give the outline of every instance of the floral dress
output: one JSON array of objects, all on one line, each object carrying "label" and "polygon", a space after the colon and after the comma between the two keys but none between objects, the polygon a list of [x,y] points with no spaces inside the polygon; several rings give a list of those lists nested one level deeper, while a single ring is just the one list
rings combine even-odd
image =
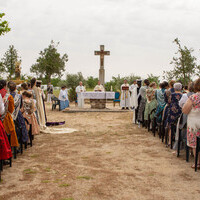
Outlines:
[{"label": "floral dress", "polygon": [[172,93],[171,95],[171,99],[168,101],[170,101],[169,110],[167,118],[167,122],[169,127],[171,127],[172,123],[174,126],[174,123],[175,125],[182,112],[182,110],[180,106],[179,107],[179,102],[182,96],[182,94],[180,93]]},{"label": "floral dress", "polygon": [[197,93],[192,95],[188,98],[192,101],[192,109],[188,115],[187,126],[187,144],[189,147],[196,148],[196,136],[200,136],[200,94],[199,92]]},{"label": "floral dress", "polygon": [[155,97],[155,90],[152,88],[150,88],[146,90],[147,103],[146,103],[144,116],[144,120],[148,120],[149,113],[150,115],[150,119],[153,119],[155,112],[153,114],[152,111],[157,108],[157,101]]}]

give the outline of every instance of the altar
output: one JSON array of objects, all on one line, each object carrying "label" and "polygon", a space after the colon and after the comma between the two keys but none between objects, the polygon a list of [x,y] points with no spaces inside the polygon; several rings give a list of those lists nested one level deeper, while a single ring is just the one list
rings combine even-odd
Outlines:
[{"label": "altar", "polygon": [[92,109],[102,109],[106,108],[106,100],[110,99],[114,99],[115,97],[115,92],[82,92],[81,95],[82,98],[86,99],[90,99],[90,104]]}]

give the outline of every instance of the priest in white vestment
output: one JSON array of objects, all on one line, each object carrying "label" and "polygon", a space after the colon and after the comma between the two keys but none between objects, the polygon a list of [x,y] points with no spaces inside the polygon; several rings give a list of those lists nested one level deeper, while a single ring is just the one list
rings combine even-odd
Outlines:
[{"label": "priest in white vestment", "polygon": [[61,89],[59,96],[60,104],[60,110],[64,110],[65,108],[69,107],[68,92],[66,88],[66,86],[62,86]]},{"label": "priest in white vestment", "polygon": [[[120,105],[122,108],[123,109],[129,109],[130,105],[130,98],[129,85],[127,81],[128,80],[124,80],[124,84],[121,85],[121,96]],[[127,88],[125,91],[124,88]]]},{"label": "priest in white vestment", "polygon": [[100,81],[98,81],[98,85],[95,86],[94,91],[97,92],[104,92],[105,90],[103,86],[104,85],[101,85]]},{"label": "priest in white vestment", "polygon": [[129,91],[131,92],[130,102],[130,106],[133,110],[133,108],[137,108],[138,104],[137,95],[137,90],[138,86],[136,80],[134,80],[132,85],[129,87]]},{"label": "priest in white vestment", "polygon": [[84,97],[82,97],[81,93],[86,91],[85,87],[84,87],[82,82],[80,80],[79,84],[80,85],[76,87],[77,99],[78,103],[78,107],[80,108],[84,108]]}]

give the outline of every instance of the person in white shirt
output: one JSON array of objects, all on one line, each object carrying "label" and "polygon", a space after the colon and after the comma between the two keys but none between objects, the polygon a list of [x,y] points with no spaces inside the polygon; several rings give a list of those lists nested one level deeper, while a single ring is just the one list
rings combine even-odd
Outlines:
[{"label": "person in white shirt", "polygon": [[81,93],[86,91],[85,86],[84,88],[83,84],[81,80],[79,83],[79,86],[76,87],[76,91],[77,95],[78,106],[79,108],[83,108],[84,106],[84,97],[82,97]]},{"label": "person in white shirt", "polygon": [[94,91],[97,92],[104,92],[105,90],[103,86],[104,85],[101,85],[100,81],[98,81],[98,85],[95,86]]},{"label": "person in white shirt", "polygon": [[61,89],[59,96],[60,104],[60,110],[64,110],[65,108],[69,107],[68,92],[66,86],[62,86]]},{"label": "person in white shirt", "polygon": [[134,80],[132,85],[129,87],[129,91],[131,92],[130,102],[130,106],[133,110],[133,108],[137,108],[138,104],[137,99],[137,90],[138,86],[136,80]]}]

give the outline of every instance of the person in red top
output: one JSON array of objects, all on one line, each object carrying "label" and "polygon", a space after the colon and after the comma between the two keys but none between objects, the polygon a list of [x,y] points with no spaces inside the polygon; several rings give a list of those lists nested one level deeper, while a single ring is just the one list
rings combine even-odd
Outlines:
[{"label": "person in red top", "polygon": [[7,134],[10,134],[11,142],[10,140],[11,147],[18,147],[19,145],[17,135],[15,130],[15,126],[11,115],[13,112],[15,108],[14,105],[14,100],[12,96],[8,93],[7,92],[6,88],[7,85],[5,80],[0,80],[0,93],[2,97],[4,100],[5,110],[4,114],[1,115],[1,119],[3,123],[4,128]]},{"label": "person in red top", "polygon": [[[12,154],[10,145],[6,134],[5,131],[4,127],[0,119],[0,160],[6,160],[12,157]],[[0,117],[5,111],[5,109],[3,100],[1,94],[0,95]],[[0,83],[1,85],[1,81]]]}]

